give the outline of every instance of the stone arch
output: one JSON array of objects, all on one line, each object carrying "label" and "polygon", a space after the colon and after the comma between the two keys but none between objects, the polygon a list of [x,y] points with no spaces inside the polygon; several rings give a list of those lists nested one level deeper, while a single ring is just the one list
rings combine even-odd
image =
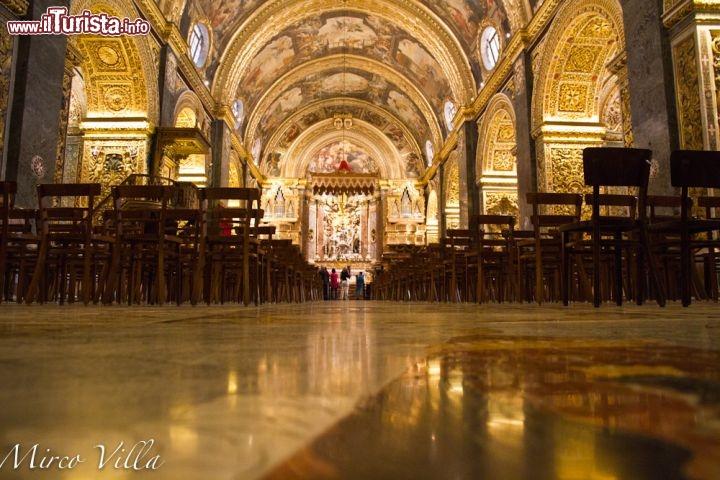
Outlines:
[{"label": "stone arch", "polygon": [[609,65],[619,53],[625,51],[625,43],[621,8],[617,0],[574,0],[569,2],[563,2],[547,35],[535,68],[531,118],[532,134],[536,141],[537,153],[537,189],[541,191],[575,191],[583,184],[581,163],[582,151],[585,147],[599,145],[605,142],[605,128],[602,122],[603,101],[608,90],[608,82],[617,82]]},{"label": "stone arch", "polygon": [[178,98],[175,105],[173,117],[173,122],[176,127],[187,127],[192,128],[197,127],[201,118],[203,118],[203,107],[197,95],[193,91],[185,90]]},{"label": "stone arch", "polygon": [[404,162],[388,137],[371,125],[365,122],[355,120],[351,129],[339,132],[333,125],[333,118],[318,123],[312,128],[304,132],[287,152],[281,162],[281,176],[287,178],[304,178],[314,154],[329,143],[339,141],[352,141],[365,149],[377,161],[378,175],[385,179],[399,179],[404,177]]},{"label": "stone arch", "polygon": [[[182,93],[178,98],[175,105],[173,117],[173,126],[183,128],[198,128],[204,116],[204,111],[201,103],[196,94],[188,90]],[[194,183],[199,186],[206,186],[208,178],[208,168],[207,164],[209,159],[207,154],[191,154],[177,160],[177,179],[180,181],[186,181]]]},{"label": "stone arch", "polygon": [[558,13],[548,34],[535,77],[534,96],[532,106],[532,127],[535,131],[546,122],[554,119],[568,121],[598,119],[600,107],[600,92],[607,76],[606,66],[616,53],[624,51],[625,45],[621,6],[614,0],[576,0],[565,3]]},{"label": "stone arch", "polygon": [[[89,117],[126,117],[145,118],[152,124],[159,123],[159,99],[156,78],[158,78],[157,53],[146,35],[124,35],[115,37],[95,35],[75,35],[70,38],[84,58],[83,67],[87,91]],[[81,0],[72,4],[71,14],[78,14],[86,9],[94,13],[102,12],[122,18],[136,19],[141,16],[129,3],[118,0]]]},{"label": "stone arch", "polygon": [[476,163],[476,181],[479,185],[482,209],[486,214],[496,210],[498,205],[503,205],[506,211],[518,213],[518,192],[515,114],[510,100],[505,94],[496,94],[489,103],[488,108],[479,125],[479,142]]}]

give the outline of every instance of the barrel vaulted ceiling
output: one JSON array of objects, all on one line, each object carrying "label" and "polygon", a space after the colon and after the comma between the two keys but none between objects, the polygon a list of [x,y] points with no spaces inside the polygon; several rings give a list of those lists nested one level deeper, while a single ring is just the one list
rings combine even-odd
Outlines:
[{"label": "barrel vaulted ceiling", "polygon": [[352,118],[353,138],[361,145],[366,137],[368,151],[381,133],[397,149],[397,158],[405,162],[407,171],[421,174],[427,163],[427,141],[436,149],[441,147],[451,130],[446,121],[448,101],[454,106],[450,113],[472,102],[489,72],[484,69],[479,49],[480,35],[486,25],[492,25],[498,30],[502,44],[528,22],[532,6],[527,0],[225,0],[196,0],[193,4],[195,21],[202,21],[210,27],[211,53],[203,71],[215,98],[223,105],[235,106],[237,133],[265,173],[273,162],[284,172],[298,173],[288,162],[301,161],[287,156],[298,151],[297,143],[316,144],[338,142],[343,130],[332,128],[334,117]]}]

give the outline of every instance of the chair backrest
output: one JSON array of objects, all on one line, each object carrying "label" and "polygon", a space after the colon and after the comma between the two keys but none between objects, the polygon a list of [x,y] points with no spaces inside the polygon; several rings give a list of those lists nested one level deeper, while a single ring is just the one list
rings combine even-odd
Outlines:
[{"label": "chair backrest", "polygon": [[686,220],[691,216],[689,203],[689,191],[690,187],[701,188],[720,188],[720,152],[716,151],[684,150],[676,150],[671,153],[670,163],[671,171],[671,182],[672,186],[681,188],[681,196],[683,200],[681,208],[681,219]]},{"label": "chair backrest", "polygon": [[252,229],[251,235],[257,236],[260,225],[264,212],[260,207],[261,194],[259,190],[255,188],[231,187],[209,187],[201,189],[199,193],[201,208],[204,213],[205,219],[204,223],[207,230],[206,234],[213,235],[220,234],[224,236],[242,234],[248,229]]},{"label": "chair backrest", "polygon": [[472,215],[469,221],[471,230],[476,232],[477,237],[480,248],[489,247],[506,246],[508,242],[512,241],[514,237],[514,228],[516,221],[515,216],[505,215],[481,214],[481,215]]},{"label": "chair backrest", "polygon": [[583,199],[581,194],[575,193],[533,192],[527,192],[526,197],[527,203],[532,206],[533,213],[530,219],[537,237],[542,231],[567,223],[578,221],[580,219]]},{"label": "chair backrest", "polygon": [[41,184],[37,186],[40,226],[43,232],[51,235],[56,234],[81,233],[88,236],[92,234],[92,229],[95,199],[101,192],[101,185],[97,183],[67,183],[65,184]]},{"label": "chair backrest", "polygon": [[166,223],[166,214],[169,204],[175,196],[175,187],[167,185],[117,185],[112,188],[114,211],[113,221],[118,238],[125,234],[140,233],[156,235],[162,239],[161,232],[165,233]]},{"label": "chair backrest", "polygon": [[4,211],[14,206],[14,199],[17,192],[17,183],[13,181],[0,181],[0,209]]},{"label": "chair backrest", "polygon": [[644,219],[646,215],[645,208],[650,171],[652,151],[647,149],[604,147],[590,147],[583,150],[584,183],[593,188],[592,207],[592,215],[594,219],[601,216],[600,207],[603,201],[609,201],[609,197],[601,195],[601,187],[637,187],[637,213],[640,219]]},{"label": "chair backrest", "polygon": [[[12,181],[1,181],[0,185],[0,245],[2,246],[4,255],[4,249],[9,236],[10,212],[14,204],[14,198],[17,191],[17,183]],[[0,271],[0,275],[5,273]]]},{"label": "chair backrest", "polygon": [[681,197],[672,195],[648,195],[646,204],[648,211],[648,218],[651,223],[679,218],[679,213],[681,206]]}]

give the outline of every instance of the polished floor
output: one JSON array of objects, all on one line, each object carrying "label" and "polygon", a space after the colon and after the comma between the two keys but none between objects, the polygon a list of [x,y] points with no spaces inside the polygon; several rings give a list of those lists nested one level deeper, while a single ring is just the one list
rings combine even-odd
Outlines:
[{"label": "polished floor", "polygon": [[699,302],[685,309],[674,303],[663,309],[654,305],[593,308],[587,305],[463,305],[337,301],[290,305],[194,307],[78,307],[0,305],[0,479],[106,480],[141,479],[176,480],[303,479],[595,479],[720,479],[720,304]]}]

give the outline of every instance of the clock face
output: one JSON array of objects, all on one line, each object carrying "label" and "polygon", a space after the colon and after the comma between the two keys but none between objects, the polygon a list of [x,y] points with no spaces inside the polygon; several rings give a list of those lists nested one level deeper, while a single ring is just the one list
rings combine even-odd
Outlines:
[{"label": "clock face", "polygon": [[112,66],[117,64],[119,60],[119,56],[117,52],[112,48],[104,45],[100,47],[97,51],[97,55],[101,62],[109,66]]}]

